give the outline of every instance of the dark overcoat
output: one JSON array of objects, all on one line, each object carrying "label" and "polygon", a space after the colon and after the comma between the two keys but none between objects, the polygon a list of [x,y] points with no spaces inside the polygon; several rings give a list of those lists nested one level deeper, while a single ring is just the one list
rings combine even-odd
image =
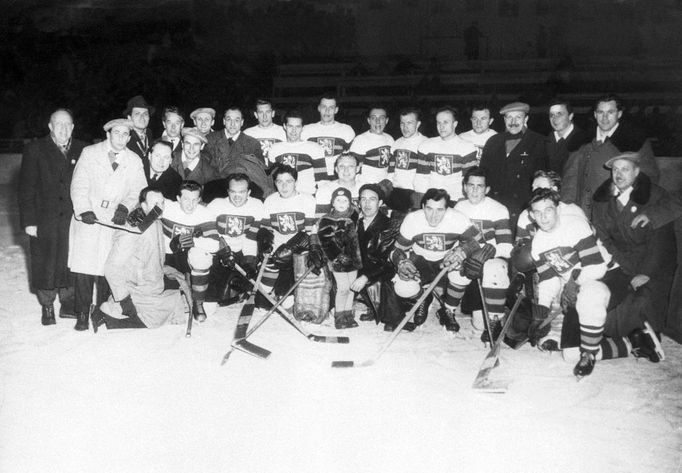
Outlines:
[{"label": "dark overcoat", "polygon": [[49,135],[45,137],[27,144],[23,152],[18,193],[21,225],[22,229],[28,226],[37,226],[37,237],[30,237],[30,254],[31,284],[36,289],[53,289],[71,286],[67,264],[69,245],[69,228],[71,216],[73,211],[70,190],[72,175],[75,164],[87,143],[73,138],[66,157]]}]

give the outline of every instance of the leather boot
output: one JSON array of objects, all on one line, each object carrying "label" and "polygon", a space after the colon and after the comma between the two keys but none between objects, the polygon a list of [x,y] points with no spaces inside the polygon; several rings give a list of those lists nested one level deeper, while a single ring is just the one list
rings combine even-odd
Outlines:
[{"label": "leather boot", "polygon": [[89,328],[89,316],[88,312],[78,312],[77,311],[76,316],[77,321],[75,326],[74,329],[78,331],[87,331]]},{"label": "leather boot", "polygon": [[56,324],[54,309],[52,305],[46,306],[42,306],[42,315],[41,322],[44,326]]},{"label": "leather boot", "polygon": [[103,313],[97,306],[93,311],[91,316],[92,326],[94,333],[97,333],[99,327],[105,323],[105,318]]}]

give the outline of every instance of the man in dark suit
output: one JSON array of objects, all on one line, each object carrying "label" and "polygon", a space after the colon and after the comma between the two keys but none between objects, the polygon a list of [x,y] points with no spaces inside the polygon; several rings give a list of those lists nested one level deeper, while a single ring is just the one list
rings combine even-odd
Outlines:
[{"label": "man in dark suit", "polygon": [[239,159],[242,155],[253,155],[262,162],[265,163],[260,143],[255,139],[241,132],[244,121],[242,112],[239,108],[231,107],[226,110],[223,120],[224,130],[218,130],[211,133],[208,136],[207,152],[211,163],[218,172],[222,179],[231,173],[238,163]]},{"label": "man in dark suit", "polygon": [[172,161],[172,146],[169,142],[160,140],[154,143],[151,147],[148,160],[144,160],[143,163],[147,183],[160,191],[166,199],[175,200],[178,194],[183,179],[177,171],[170,166]]},{"label": "man in dark suit", "polygon": [[150,117],[154,114],[155,108],[147,103],[143,96],[139,95],[132,98],[127,102],[127,106],[123,113],[123,115],[133,122],[134,128],[127,146],[141,158],[144,163],[148,165],[147,159],[153,139],[150,131],[148,127],[150,121]]},{"label": "man in dark suit", "polygon": [[73,211],[70,193],[71,178],[75,164],[86,143],[71,137],[74,127],[71,112],[65,109],[59,109],[52,113],[48,126],[50,131],[48,136],[28,144],[24,150],[21,168],[19,191],[19,201],[21,224],[30,238],[31,272],[31,282],[42,308],[42,325],[56,324],[53,304],[58,294],[60,302],[60,318],[74,318],[73,279],[67,264],[69,241],[69,226]]},{"label": "man in dark suit", "polygon": [[182,131],[182,150],[180,154],[173,154],[173,160],[171,166],[184,180],[192,180],[204,186],[207,182],[217,180],[219,177],[214,167],[212,166],[203,150],[207,142],[206,138],[200,131],[195,128],[184,127]]},{"label": "man in dark suit", "polygon": [[548,169],[554,171],[563,176],[563,169],[568,159],[570,153],[578,150],[581,146],[589,141],[589,137],[585,131],[575,126],[573,122],[574,115],[571,104],[567,100],[557,99],[550,103],[549,108],[549,117],[550,123],[554,131],[549,134],[547,138]]},{"label": "man in dark suit", "polygon": [[181,144],[182,142],[181,134],[185,123],[181,110],[176,106],[170,106],[164,107],[162,121],[164,129],[161,139],[162,139],[171,143],[173,148],[172,153],[174,158],[181,154],[182,148]]},{"label": "man in dark suit", "polygon": [[538,133],[528,129],[527,124],[530,105],[520,102],[514,102],[505,106],[499,111],[504,117],[506,131],[491,137],[486,143],[483,149],[480,165],[487,169],[490,189],[490,197],[505,205],[509,209],[511,228],[515,228],[519,213],[530,199],[531,189],[530,185],[535,171],[547,169],[547,161],[546,138]]}]

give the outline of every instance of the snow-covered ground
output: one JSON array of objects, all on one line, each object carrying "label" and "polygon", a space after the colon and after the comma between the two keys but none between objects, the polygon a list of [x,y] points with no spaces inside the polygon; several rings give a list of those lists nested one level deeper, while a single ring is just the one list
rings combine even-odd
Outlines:
[{"label": "snow-covered ground", "polygon": [[[682,472],[682,346],[664,337],[667,360],[657,365],[631,358],[598,362],[594,374],[578,383],[571,374],[572,364],[526,346],[516,352],[504,346],[498,374],[512,381],[507,394],[480,394],[470,388],[486,351],[465,320],[461,332],[452,337],[438,326],[433,312],[424,326],[414,333],[403,333],[372,368],[331,369],[331,360],[362,360],[374,353],[389,336],[371,322],[343,332],[352,338],[348,346],[309,342],[279,317],[272,317],[250,340],[273,351],[266,361],[235,351],[225,366],[219,364],[230,343],[239,309],[222,307],[203,324],[195,324],[192,338],[186,339],[183,325],[173,325],[154,330],[76,333],[72,320],[58,319],[56,326],[40,326],[40,307],[28,288],[24,238],[17,232],[15,205],[5,185],[0,204],[0,472],[457,472]],[[307,327],[319,333],[338,334],[330,325]]]}]

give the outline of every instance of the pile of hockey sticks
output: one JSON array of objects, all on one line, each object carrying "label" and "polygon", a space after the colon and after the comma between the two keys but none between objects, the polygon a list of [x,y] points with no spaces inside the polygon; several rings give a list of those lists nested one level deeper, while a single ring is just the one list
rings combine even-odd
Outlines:
[{"label": "pile of hockey sticks", "polygon": [[[273,313],[277,311],[285,320],[310,341],[324,343],[349,343],[349,338],[344,336],[331,336],[315,334],[308,331],[295,319],[291,313],[282,307],[282,303],[292,294],[301,282],[306,278],[313,268],[309,267],[294,283],[289,289],[279,300],[275,300],[265,287],[261,285],[261,279],[268,258],[267,254],[262,263],[256,282],[249,278],[243,268],[235,263],[235,269],[253,285],[254,290],[244,306],[240,315],[235,331],[235,335],[229,350],[222,359],[221,365],[227,362],[231,354],[235,349],[262,359],[267,359],[272,352],[252,343],[247,340],[252,334],[266,322]],[[250,323],[254,308],[254,299],[256,290],[260,292],[273,306],[254,326],[250,328]]]}]

